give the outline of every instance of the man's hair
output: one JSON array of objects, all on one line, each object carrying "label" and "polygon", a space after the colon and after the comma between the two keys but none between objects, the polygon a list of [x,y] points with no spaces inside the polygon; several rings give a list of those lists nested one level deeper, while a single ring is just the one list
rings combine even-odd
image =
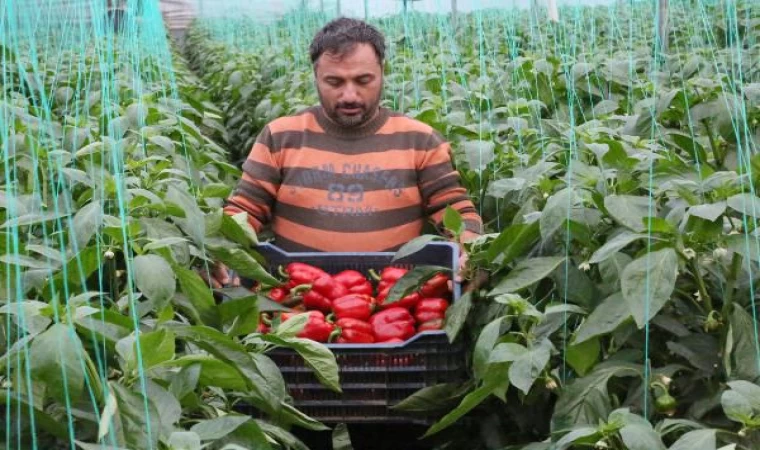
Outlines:
[{"label": "man's hair", "polygon": [[310,54],[313,65],[324,52],[341,56],[352,50],[357,44],[366,43],[372,46],[381,65],[385,57],[385,46],[384,37],[381,32],[374,27],[363,21],[355,19],[342,17],[334,20],[325,25],[315,36],[310,47]]}]

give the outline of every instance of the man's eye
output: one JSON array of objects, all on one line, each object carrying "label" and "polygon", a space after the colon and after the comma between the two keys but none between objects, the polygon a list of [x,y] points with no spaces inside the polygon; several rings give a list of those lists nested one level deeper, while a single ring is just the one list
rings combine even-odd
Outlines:
[{"label": "man's eye", "polygon": [[329,84],[332,86],[337,86],[341,84],[340,80],[332,79],[328,79],[327,82]]},{"label": "man's eye", "polygon": [[365,85],[371,82],[371,77],[362,77],[358,79],[358,82],[363,85]]}]

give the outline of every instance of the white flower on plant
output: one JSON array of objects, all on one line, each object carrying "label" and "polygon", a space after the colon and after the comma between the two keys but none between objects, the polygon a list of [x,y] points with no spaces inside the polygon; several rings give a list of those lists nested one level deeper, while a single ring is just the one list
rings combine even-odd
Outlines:
[{"label": "white flower on plant", "polygon": [[691,248],[685,248],[683,252],[685,257],[688,259],[692,259],[696,257],[696,252]]},{"label": "white flower on plant", "polygon": [[595,447],[593,448],[601,450],[610,448],[606,441],[602,440],[600,440],[595,443]]},{"label": "white flower on plant", "polygon": [[591,265],[590,264],[588,261],[585,261],[578,266],[578,269],[585,272],[589,271],[591,269]]},{"label": "white flower on plant", "polygon": [[725,258],[728,254],[728,250],[724,248],[720,247],[719,247],[715,249],[714,248],[713,255],[715,259],[721,259]]},{"label": "white flower on plant", "polygon": [[701,297],[701,293],[698,291],[697,291],[693,294],[695,298],[698,302],[700,302],[702,301]]},{"label": "white flower on plant", "polygon": [[549,197],[549,194],[545,192],[543,194],[543,198],[546,199]]}]

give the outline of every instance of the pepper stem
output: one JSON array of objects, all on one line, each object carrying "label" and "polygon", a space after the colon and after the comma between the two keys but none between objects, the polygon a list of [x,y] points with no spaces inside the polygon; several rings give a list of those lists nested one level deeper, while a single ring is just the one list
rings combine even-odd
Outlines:
[{"label": "pepper stem", "polygon": [[338,338],[342,333],[342,329],[339,327],[335,327],[335,328],[331,333],[328,338],[328,342],[334,342],[334,340]]},{"label": "pepper stem", "polygon": [[376,281],[378,281],[382,280],[382,277],[373,269],[369,269],[368,273],[369,273],[372,278]]},{"label": "pepper stem", "polygon": [[282,277],[286,279],[288,279],[290,276],[285,270],[283,266],[281,265],[279,266],[278,267],[278,274]]},{"label": "pepper stem", "polygon": [[302,284],[296,286],[290,290],[290,294],[298,295],[311,289],[312,288],[312,284]]}]

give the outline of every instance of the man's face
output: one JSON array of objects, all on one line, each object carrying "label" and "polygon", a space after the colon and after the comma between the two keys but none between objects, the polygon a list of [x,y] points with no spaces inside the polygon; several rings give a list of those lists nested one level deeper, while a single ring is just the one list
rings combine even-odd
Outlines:
[{"label": "man's face", "polygon": [[329,53],[323,53],[317,61],[315,68],[316,85],[321,103],[329,118],[340,125],[349,128],[362,125],[374,117],[381,100],[383,79],[382,74],[382,68],[372,47],[368,44],[358,44],[350,51],[340,57]]}]

